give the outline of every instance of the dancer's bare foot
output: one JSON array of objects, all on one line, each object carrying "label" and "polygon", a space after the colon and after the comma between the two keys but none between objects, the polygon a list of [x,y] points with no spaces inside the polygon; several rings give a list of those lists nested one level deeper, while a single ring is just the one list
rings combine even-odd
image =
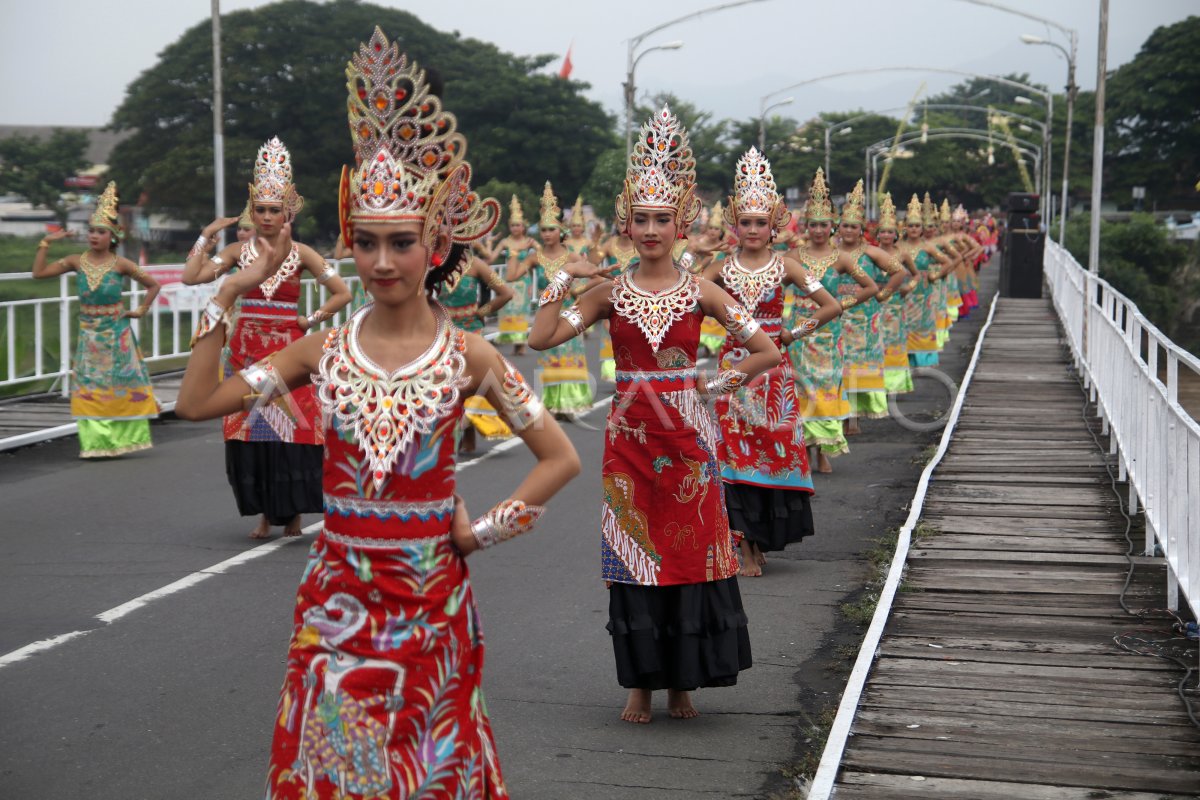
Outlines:
[{"label": "dancer's bare foot", "polygon": [[513,350],[513,356],[521,356],[525,354],[525,344],[515,344]]},{"label": "dancer's bare foot", "polygon": [[737,574],[742,577],[758,577],[762,575],[762,569],[754,553],[754,545],[745,539],[738,544],[741,551],[742,565]]},{"label": "dancer's bare foot", "polygon": [[857,435],[861,433],[860,425],[856,419],[849,419],[844,422],[844,435],[848,436]]},{"label": "dancer's bare foot", "polygon": [[765,565],[767,562],[767,558],[761,549],[754,543],[753,548],[755,558],[760,567]]},{"label": "dancer's bare foot", "polygon": [[476,453],[477,444],[474,426],[467,422],[467,426],[463,429],[459,444],[458,453],[462,455],[470,455]]},{"label": "dancer's bare foot", "polygon": [[301,515],[296,515],[286,525],[283,532],[284,537],[295,537],[301,535]]},{"label": "dancer's bare foot", "polygon": [[652,691],[645,689],[631,689],[625,707],[620,716],[621,720],[628,722],[640,724],[648,724],[651,720],[651,703]]},{"label": "dancer's bare foot", "polygon": [[691,702],[690,692],[673,690],[668,690],[668,710],[670,718],[679,719],[689,719],[697,717],[701,715]]},{"label": "dancer's bare foot", "polygon": [[269,537],[270,533],[270,528],[269,521],[265,516],[261,516],[259,522],[249,535],[249,538],[254,539],[265,539]]},{"label": "dancer's bare foot", "polygon": [[824,474],[831,474],[833,470],[831,462],[827,455],[821,450],[818,457],[818,472]]}]

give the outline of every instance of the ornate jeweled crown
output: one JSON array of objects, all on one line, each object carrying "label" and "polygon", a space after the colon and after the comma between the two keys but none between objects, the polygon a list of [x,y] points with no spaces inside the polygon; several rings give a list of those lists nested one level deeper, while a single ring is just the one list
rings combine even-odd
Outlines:
[{"label": "ornate jeweled crown", "polygon": [[440,233],[446,237],[441,248],[432,254],[432,263],[439,263],[448,253],[452,243],[465,244],[483,237],[495,226],[501,210],[495,199],[481,199],[470,187],[471,167],[465,160],[467,141],[456,129],[456,118],[442,108],[441,98],[431,93],[425,73],[376,27],[368,43],[362,44],[347,65],[348,119],[355,152],[355,169],[343,168],[340,197],[340,215],[344,240],[352,242],[355,223],[423,221],[422,243],[432,251]]},{"label": "ornate jeweled crown", "polygon": [[941,204],[939,217],[941,224],[946,224],[950,222],[952,218],[951,208],[948,199],[944,198]]},{"label": "ornate jeweled crown", "polygon": [[735,224],[738,217],[745,215],[763,215],[768,217],[771,227],[776,230],[787,224],[791,216],[777,190],[769,162],[753,145],[738,161],[735,168],[734,191],[724,212],[726,223]]},{"label": "ornate jeweled crown", "polygon": [[957,222],[966,223],[969,221],[969,215],[961,203],[952,211],[952,220]]},{"label": "ornate jeweled crown", "polygon": [[304,206],[304,198],[297,193],[293,181],[293,170],[289,151],[277,137],[273,137],[259,148],[254,167],[253,180],[249,187],[250,202],[279,203],[289,218],[294,218]]},{"label": "ornate jeweled crown", "polygon": [[923,207],[918,195],[914,193],[907,206],[905,221],[906,225],[915,223],[919,224],[923,224],[922,215]]},{"label": "ornate jeweled crown", "polygon": [[237,227],[240,228],[253,229],[256,227],[253,221],[251,214],[252,205],[250,200],[248,199],[245,206],[238,219]]},{"label": "ornate jeweled crown", "polygon": [[616,199],[616,215],[619,227],[627,231],[630,218],[634,209],[670,210],[676,213],[676,220],[681,230],[686,229],[695,219],[700,209],[700,201],[695,196],[696,163],[689,142],[687,131],[665,104],[663,109],[643,125],[630,157],[622,194]]},{"label": "ornate jeweled crown", "polygon": [[540,203],[539,229],[561,228],[561,219],[562,213],[550,181],[546,181]]},{"label": "ornate jeweled crown", "polygon": [[809,187],[808,198],[805,208],[805,219],[809,221],[833,221],[836,216],[829,194],[822,168],[818,167],[813,180]]},{"label": "ornate jeweled crown", "polygon": [[583,199],[581,195],[578,195],[571,212],[570,221],[570,225],[584,225],[584,220]]},{"label": "ornate jeweled crown", "polygon": [[896,208],[892,199],[890,192],[883,194],[880,203],[880,212],[877,226],[877,230],[889,230],[894,232],[898,231],[898,226],[896,214]]},{"label": "ornate jeweled crown", "polygon": [[525,227],[526,223],[523,211],[523,208],[519,199],[516,194],[513,194],[510,201],[509,224],[516,222]]},{"label": "ornate jeweled crown", "polygon": [[96,227],[108,229],[117,238],[122,238],[122,233],[119,221],[119,200],[115,181],[110,181],[97,201],[97,206],[89,219],[89,227]]},{"label": "ornate jeweled crown", "polygon": [[842,209],[841,223],[864,225],[866,221],[866,208],[863,179],[859,179],[853,190],[847,197]]},{"label": "ornate jeweled crown", "polygon": [[938,217],[936,207],[932,200],[930,193],[926,192],[921,205],[921,218],[925,227],[936,227],[938,223]]}]

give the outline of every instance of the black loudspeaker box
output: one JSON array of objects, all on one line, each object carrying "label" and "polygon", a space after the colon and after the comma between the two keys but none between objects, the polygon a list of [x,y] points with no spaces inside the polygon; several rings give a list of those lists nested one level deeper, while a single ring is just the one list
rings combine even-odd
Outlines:
[{"label": "black loudspeaker box", "polygon": [[1011,212],[1026,212],[1037,211],[1039,205],[1040,195],[1032,193],[1014,193],[1008,193],[1007,202],[1007,210]]},{"label": "black loudspeaker box", "polygon": [[1034,227],[1022,229],[1009,228],[1006,233],[1005,246],[1001,264],[1000,289],[1002,297],[1027,298],[1042,298],[1043,263],[1045,235]]}]

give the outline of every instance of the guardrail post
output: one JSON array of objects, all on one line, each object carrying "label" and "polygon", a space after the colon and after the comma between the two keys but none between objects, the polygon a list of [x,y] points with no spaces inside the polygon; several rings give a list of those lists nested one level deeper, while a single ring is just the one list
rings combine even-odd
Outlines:
[{"label": "guardrail post", "polygon": [[70,329],[70,300],[68,274],[64,273],[60,277],[60,297],[59,342],[60,352],[59,367],[62,380],[61,387],[61,395],[65,398],[70,397],[70,376],[71,354]]}]

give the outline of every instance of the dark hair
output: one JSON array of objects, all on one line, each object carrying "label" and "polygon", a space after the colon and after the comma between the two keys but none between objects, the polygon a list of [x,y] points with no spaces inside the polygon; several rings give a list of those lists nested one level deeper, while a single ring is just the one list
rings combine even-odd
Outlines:
[{"label": "dark hair", "polygon": [[441,290],[442,286],[460,263],[464,272],[469,267],[469,249],[467,245],[455,243],[451,246],[448,256],[441,266],[430,269],[425,280],[425,287],[427,292],[433,293]]}]

